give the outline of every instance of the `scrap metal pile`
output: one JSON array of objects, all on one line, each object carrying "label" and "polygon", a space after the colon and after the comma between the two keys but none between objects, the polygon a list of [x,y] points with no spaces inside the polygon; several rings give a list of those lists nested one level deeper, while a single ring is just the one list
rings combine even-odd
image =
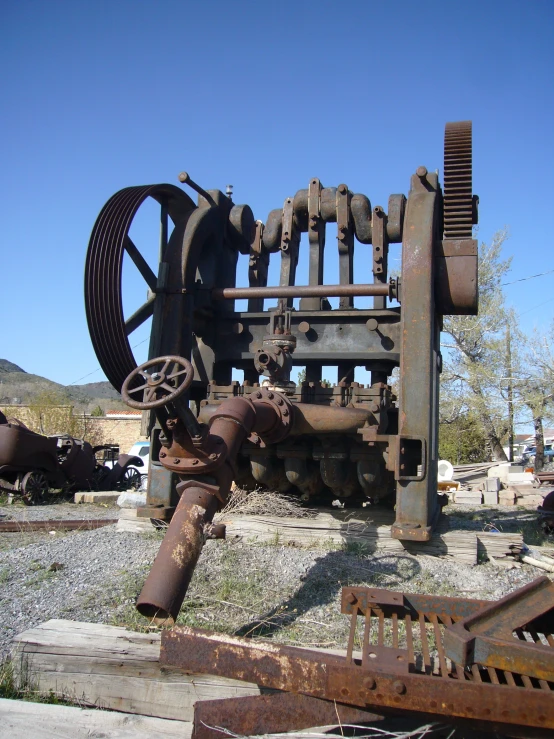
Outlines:
[{"label": "scrap metal pile", "polygon": [[[394,538],[428,542],[440,510],[437,493],[438,385],[441,368],[440,333],[442,316],[477,313],[477,245],[471,230],[477,219],[477,198],[472,193],[471,122],[446,125],[443,188],[436,174],[421,165],[411,177],[409,195],[390,195],[387,210],[343,185],[324,187],[316,177],[262,222],[219,190],[205,191],[184,172],[179,179],[198,193],[198,203],[173,185],[134,186],[117,192],[102,209],[93,230],[87,256],[85,283],[87,317],[92,341],[104,372],[131,407],[143,410],[151,447],[147,504],[138,514],[171,522],[137,603],[138,611],[156,623],[175,622],[206,538],[224,537],[224,527],[212,525],[213,516],[227,501],[232,482],[259,483],[278,491],[291,491],[306,501],[395,499]],[[184,628],[163,633],[162,660],[187,670],[236,677],[290,693],[244,699],[253,703],[221,709],[237,734],[257,733],[266,702],[275,723],[262,725],[264,732],[313,725],[314,716],[330,716],[338,704],[349,707],[345,721],[360,719],[359,712],[399,710],[540,728],[554,725],[551,696],[552,592],[543,583],[522,596],[525,606],[550,599],[542,617],[532,609],[523,618],[506,605],[518,638],[526,640],[523,654],[516,640],[488,620],[486,602],[416,596],[363,589],[344,589],[342,610],[353,615],[347,657],[251,642]],[[137,210],[149,196],[161,205],[161,237],[157,275],[128,235]],[[148,300],[125,320],[121,278],[124,253],[133,261],[149,287]],[[323,283],[326,229],[336,222],[339,284]],[[129,343],[129,335],[152,316],[149,361],[137,367]],[[390,243],[402,243],[402,269],[399,278],[387,274]],[[248,287],[236,287],[238,254],[248,255]],[[299,254],[308,250],[308,285],[295,284]],[[279,286],[267,286],[271,254],[280,255]],[[363,272],[354,283],[354,241],[364,253]],[[364,617],[361,657],[353,654],[358,615]],[[366,388],[353,380],[356,366],[371,371],[371,382]],[[322,380],[322,367],[336,366],[336,382],[329,388]],[[306,381],[296,384],[290,379],[292,366],[305,367]],[[394,369],[399,368],[398,399],[389,384]],[[244,371],[244,382],[232,382],[233,368]],[[493,652],[509,656],[500,665],[488,658]],[[248,300],[246,310],[235,309],[235,300]],[[517,653],[528,662],[508,662]],[[361,301],[372,296],[372,308]],[[198,734],[206,728],[199,717]]]},{"label": "scrap metal pile", "polygon": [[545,576],[496,602],[422,595],[359,587],[343,587],[341,611],[352,619],[346,656],[285,646],[266,641],[229,637],[198,629],[178,627],[162,632],[161,663],[191,672],[205,673],[243,680],[285,693],[200,702],[196,704],[193,738],[214,739],[221,734],[215,727],[243,736],[295,730],[324,725],[373,723],[391,715],[413,716],[426,721],[460,723],[472,729],[501,732],[505,736],[552,736],[554,719],[554,586]]},{"label": "scrap metal pile", "polygon": [[133,455],[120,454],[111,467],[99,464],[95,455],[107,446],[92,447],[89,443],[66,434],[47,436],[33,432],[17,419],[9,419],[0,411],[0,490],[10,493],[18,497],[28,506],[47,502],[52,489],[64,492],[79,490],[124,490],[141,486],[141,473],[135,468],[144,466],[143,460]]}]

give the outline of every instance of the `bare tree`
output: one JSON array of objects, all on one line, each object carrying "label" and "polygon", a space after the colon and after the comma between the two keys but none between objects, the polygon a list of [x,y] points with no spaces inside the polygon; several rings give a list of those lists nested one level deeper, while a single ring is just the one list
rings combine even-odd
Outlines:
[{"label": "bare tree", "polygon": [[518,379],[516,387],[523,413],[525,409],[531,417],[534,428],[536,448],[535,457],[535,470],[540,471],[544,465],[544,442],[543,423],[544,419],[552,417],[554,406],[554,321],[549,329],[543,333],[536,329],[530,337],[519,334],[519,343],[522,350],[519,360]]}]

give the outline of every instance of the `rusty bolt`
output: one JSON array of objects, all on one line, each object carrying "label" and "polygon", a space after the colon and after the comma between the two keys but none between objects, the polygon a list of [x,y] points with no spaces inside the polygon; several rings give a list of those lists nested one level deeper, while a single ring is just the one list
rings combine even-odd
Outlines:
[{"label": "rusty bolt", "polygon": [[405,447],[401,447],[400,452],[403,456],[405,453]]},{"label": "rusty bolt", "polygon": [[213,461],[217,459],[217,454],[213,453],[212,452],[209,456],[209,459]]},{"label": "rusty bolt", "polygon": [[366,677],[363,682],[363,687],[367,690],[371,690],[375,689],[376,685],[376,680],[372,677]]},{"label": "rusty bolt", "polygon": [[199,464],[199,460],[196,458],[192,460],[192,465],[197,465]]},{"label": "rusty bolt", "polygon": [[288,408],[284,408],[282,411],[282,415],[285,417],[287,417],[289,415],[289,411]]},{"label": "rusty bolt", "polygon": [[276,402],[277,402],[278,405],[281,406],[284,404],[282,397],[278,397]]},{"label": "rusty bolt", "polygon": [[299,330],[303,333],[307,333],[310,329],[310,324],[306,321],[301,321],[298,326]]},{"label": "rusty bolt", "polygon": [[347,187],[345,184],[341,184],[338,189],[341,194],[344,194],[346,191],[347,193]]},{"label": "rusty bolt", "polygon": [[166,456],[166,452],[162,451],[159,453],[159,457],[161,458],[165,458]]},{"label": "rusty bolt", "polygon": [[417,176],[421,179],[423,180],[427,176],[428,172],[427,168],[424,166],[419,166],[416,171]]},{"label": "rusty bolt", "polygon": [[348,688],[344,687],[340,690],[341,695],[345,697],[349,695],[349,691]]},{"label": "rusty bolt", "polygon": [[260,399],[261,399],[262,395],[263,394],[259,391],[258,390],[255,394],[255,398]]},{"label": "rusty bolt", "polygon": [[401,470],[404,470],[405,468],[405,464],[401,464],[400,467]]},{"label": "rusty bolt", "polygon": [[174,458],[173,462],[174,464],[178,464],[180,463],[180,459],[178,458]]},{"label": "rusty bolt", "polygon": [[274,393],[270,391],[269,393],[268,391],[268,396],[267,394],[268,399],[272,400],[274,397]]},{"label": "rusty bolt", "polygon": [[392,686],[394,691],[398,694],[401,695],[405,693],[406,691],[406,687],[404,683],[400,681],[395,681]]}]

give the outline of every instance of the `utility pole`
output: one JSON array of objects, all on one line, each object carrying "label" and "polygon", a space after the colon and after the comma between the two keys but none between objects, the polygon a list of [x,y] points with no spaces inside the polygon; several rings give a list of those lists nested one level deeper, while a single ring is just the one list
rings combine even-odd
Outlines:
[{"label": "utility pole", "polygon": [[511,333],[510,326],[508,323],[506,331],[506,358],[508,378],[508,409],[509,431],[509,453],[508,458],[510,462],[513,462],[514,432],[513,390],[512,366],[511,353]]}]

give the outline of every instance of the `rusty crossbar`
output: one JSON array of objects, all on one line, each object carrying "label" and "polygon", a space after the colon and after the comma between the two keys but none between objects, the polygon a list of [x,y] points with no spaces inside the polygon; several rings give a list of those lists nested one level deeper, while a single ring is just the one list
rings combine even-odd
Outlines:
[{"label": "rusty crossbar", "polygon": [[333,297],[379,296],[396,297],[396,283],[382,284],[325,285],[313,286],[286,286],[264,287],[232,288],[223,288],[211,290],[212,297],[217,300],[226,299],[271,298],[316,297],[328,298]]}]

